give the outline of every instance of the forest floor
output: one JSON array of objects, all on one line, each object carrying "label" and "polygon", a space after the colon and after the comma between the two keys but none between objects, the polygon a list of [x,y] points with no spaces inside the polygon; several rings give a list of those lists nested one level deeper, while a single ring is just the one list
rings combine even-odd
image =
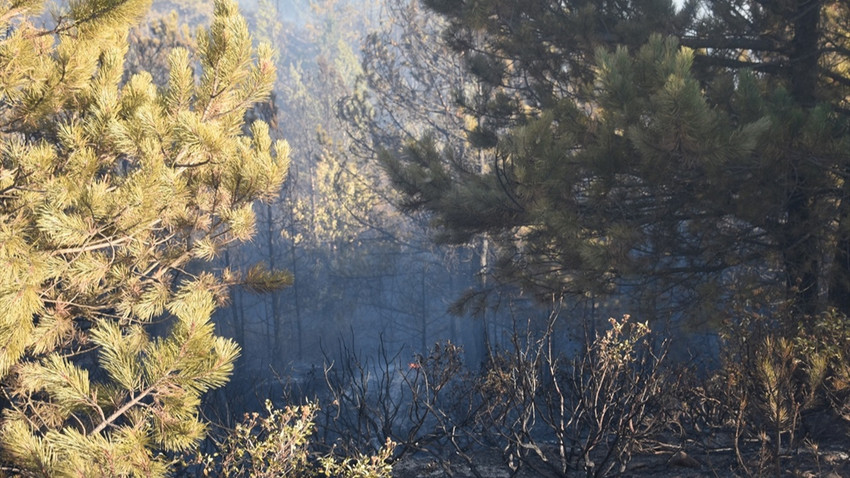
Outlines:
[{"label": "forest floor", "polygon": [[[764,448],[771,443],[756,438],[740,439],[738,449],[747,469],[739,464],[735,445],[734,430],[722,430],[700,433],[699,439],[662,440],[652,447],[653,451],[636,454],[619,475],[616,469],[605,476],[676,478],[721,477],[747,477],[752,476],[810,478],[850,478],[850,426],[843,420],[833,415],[824,414],[807,417],[808,436],[795,449],[782,449],[778,466],[783,471],[776,473],[776,460],[764,458],[773,455]],[[393,477],[400,478],[529,478],[563,476],[536,471],[524,466],[514,475],[499,453],[481,453],[472,457],[477,473],[473,472],[468,463],[458,459],[450,462],[420,457],[410,457],[394,465]],[[579,471],[565,476],[585,477],[594,475]]]},{"label": "forest floor", "polygon": [[[752,464],[749,475],[739,467],[733,447],[724,447],[712,450],[684,446],[691,451],[663,451],[635,456],[621,474],[610,472],[610,476],[633,477],[683,478],[717,477],[776,476],[770,464],[765,464],[758,473],[759,450],[748,450],[746,459]],[[557,476],[524,468],[514,475],[501,457],[490,453],[483,453],[474,457],[478,475],[472,472],[469,465],[460,461],[447,464],[425,457],[406,458],[394,466],[393,477],[398,478],[530,478]],[[829,448],[819,447],[816,453],[812,448],[786,452],[782,455],[780,465],[783,471],[780,476],[807,478],[850,478],[850,440],[846,444]],[[571,475],[576,477],[593,476],[578,471]]]}]

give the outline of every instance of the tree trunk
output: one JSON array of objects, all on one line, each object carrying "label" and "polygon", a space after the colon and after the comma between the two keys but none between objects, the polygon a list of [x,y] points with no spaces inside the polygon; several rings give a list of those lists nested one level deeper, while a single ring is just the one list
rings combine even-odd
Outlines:
[{"label": "tree trunk", "polygon": [[[280,360],[281,353],[282,335],[282,317],[280,311],[281,307],[280,302],[280,295],[279,291],[273,291],[271,299],[271,317],[273,328],[272,362]],[[266,205],[267,225],[267,249],[269,270],[273,271],[276,270],[274,239],[275,231],[273,220],[273,213],[271,204]]]},{"label": "tree trunk", "polygon": [[831,267],[831,272],[829,281],[828,300],[829,305],[836,308],[840,312],[846,315],[850,315],[850,238],[845,233],[839,232],[839,237],[835,247],[835,252]]},{"label": "tree trunk", "polygon": [[805,316],[812,316],[818,312],[818,281],[820,268],[819,251],[817,236],[812,232],[811,209],[808,199],[801,191],[793,193],[788,205],[788,215],[783,236],[782,247],[786,277],[786,286],[792,300],[792,307],[795,313]]},{"label": "tree trunk", "polygon": [[[789,160],[789,184],[794,188],[788,201],[787,218],[782,247],[786,272],[786,285],[792,294],[794,312],[809,316],[818,312],[818,282],[821,264],[817,233],[821,228],[812,211],[816,204],[809,191],[810,185],[805,171],[807,158],[792,155]],[[804,108],[810,108],[815,105],[819,60],[819,25],[821,4],[819,0],[798,0],[793,24],[794,31],[789,62],[791,92],[797,104]]]}]

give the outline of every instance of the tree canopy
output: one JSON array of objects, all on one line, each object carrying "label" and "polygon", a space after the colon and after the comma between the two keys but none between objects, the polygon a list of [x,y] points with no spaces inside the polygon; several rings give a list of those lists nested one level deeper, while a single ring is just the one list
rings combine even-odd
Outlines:
[{"label": "tree canopy", "polygon": [[270,46],[255,47],[234,1],[216,0],[212,23],[197,39],[200,76],[196,76],[187,50],[176,49],[170,53],[168,83],[159,90],[145,71],[122,83],[128,28],[147,10],[149,2],[136,0],[71,1],[46,18],[42,1],[12,2],[0,7],[0,25],[6,32],[0,41],[0,314],[0,376],[6,396],[0,441],[4,457],[29,476],[160,476],[166,473],[172,456],[197,444],[206,430],[198,412],[201,394],[226,383],[240,349],[233,341],[216,336],[209,314],[227,299],[227,287],[236,283],[266,290],[289,282],[288,274],[259,267],[245,271],[202,272],[196,263],[213,259],[228,243],[250,239],[254,231],[253,201],[272,199],[278,192],[288,167],[288,144],[271,142],[266,123],[254,122],[246,133],[242,122],[247,109],[270,94],[275,74]]},{"label": "tree canopy", "polygon": [[527,2],[425,0],[426,4],[449,21],[443,36],[483,85],[478,98],[459,97],[461,106],[481,120],[467,129],[467,137],[477,145],[493,147],[484,166],[425,137],[400,151],[387,151],[382,157],[394,183],[406,196],[406,207],[429,211],[443,241],[460,244],[484,233],[496,242],[499,258],[491,272],[541,297],[627,295],[650,317],[686,312],[691,321],[713,321],[734,307],[793,311],[795,316],[812,315],[831,308],[850,313],[850,231],[847,214],[848,134],[848,6],[839,1],[691,1],[679,6],[668,0],[633,2],[532,0]]}]

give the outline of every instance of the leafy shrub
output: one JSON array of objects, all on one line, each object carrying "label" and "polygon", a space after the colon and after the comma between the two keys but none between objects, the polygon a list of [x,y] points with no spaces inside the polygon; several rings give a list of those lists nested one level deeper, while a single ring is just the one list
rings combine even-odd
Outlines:
[{"label": "leafy shrub", "polygon": [[[726,413],[717,414],[734,425],[735,449],[739,465],[745,475],[761,475],[772,468],[774,472],[781,472],[783,459],[791,450],[810,438],[802,426],[806,412],[820,411],[850,420],[850,318],[833,310],[798,320],[796,327],[788,327],[794,320],[777,320],[749,310],[736,322],[728,324],[722,334],[725,360],[713,379],[715,386],[705,389],[704,394],[726,409]],[[744,438],[760,442],[761,449],[755,454],[742,449]]]},{"label": "leafy shrub", "polygon": [[331,453],[323,454],[316,452],[311,446],[310,438],[315,431],[315,417],[319,407],[314,404],[277,409],[267,400],[266,415],[254,413],[248,415],[219,443],[217,452],[199,457],[206,476],[243,477],[269,478],[274,477],[299,478],[314,477],[365,478],[388,478],[392,471],[389,462],[395,445],[390,440],[373,456],[360,455],[356,457],[338,458]]}]

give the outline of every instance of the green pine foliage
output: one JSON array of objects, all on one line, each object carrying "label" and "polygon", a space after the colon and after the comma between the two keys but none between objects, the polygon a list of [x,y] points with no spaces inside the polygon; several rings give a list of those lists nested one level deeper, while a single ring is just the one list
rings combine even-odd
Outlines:
[{"label": "green pine foliage", "polygon": [[544,298],[574,294],[580,297],[622,294],[645,317],[667,317],[684,312],[692,324],[713,324],[745,304],[789,304],[795,318],[812,317],[832,307],[850,312],[847,231],[848,112],[846,23],[850,13],[843,2],[779,2],[741,7],[735,1],[687,2],[679,7],[666,0],[632,3],[532,0],[519,6],[500,0],[461,2],[428,0],[424,3],[447,19],[446,38],[482,85],[478,97],[459,94],[459,105],[479,119],[466,135],[485,157],[481,168],[469,168],[471,154],[442,148],[427,136],[401,151],[387,151],[383,160],[395,186],[405,195],[408,208],[429,211],[442,241],[464,244],[478,234],[490,237],[499,255],[492,273]]},{"label": "green pine foliage", "polygon": [[216,0],[211,27],[198,35],[199,78],[186,50],[174,50],[169,57],[169,81],[160,89],[144,71],[122,84],[128,28],[147,10],[149,2],[129,0],[72,1],[46,22],[43,1],[13,2],[0,7],[0,26],[7,32],[0,42],[0,315],[0,373],[7,401],[0,428],[0,448],[13,469],[29,476],[162,476],[169,470],[169,455],[193,448],[204,436],[206,427],[197,410],[203,393],[226,384],[240,350],[233,341],[217,336],[209,316],[227,297],[227,286],[239,283],[262,290],[289,284],[289,274],[258,267],[245,274],[227,270],[218,275],[200,271],[196,263],[215,258],[227,244],[250,239],[255,229],[254,201],[274,199],[287,172],[289,150],[285,141],[272,142],[267,125],[255,121],[246,135],[242,122],[247,110],[270,93],[276,74],[269,45],[255,47],[234,1]]}]

